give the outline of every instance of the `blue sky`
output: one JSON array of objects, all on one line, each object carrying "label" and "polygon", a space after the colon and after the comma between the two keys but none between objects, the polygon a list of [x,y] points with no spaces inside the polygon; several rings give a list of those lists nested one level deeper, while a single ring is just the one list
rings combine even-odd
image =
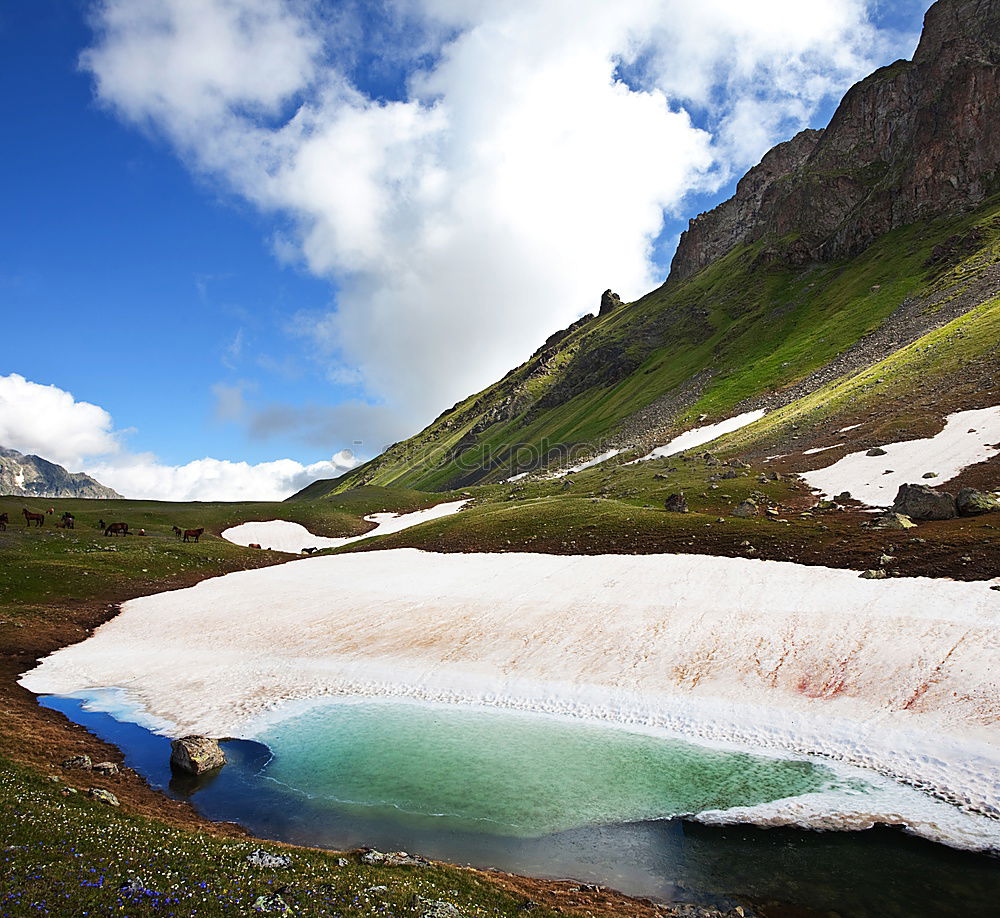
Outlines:
[{"label": "blue sky", "polygon": [[[770,145],[802,126],[825,125],[844,87],[874,66],[910,53],[927,2],[863,4],[850,0],[823,0],[830,27],[801,22],[760,32],[756,22],[721,37],[710,12],[669,28],[645,11],[609,21],[597,6],[588,31],[586,3],[571,25],[554,2],[540,14],[514,2],[470,16],[459,4],[409,2],[407,15],[371,14],[367,4],[244,0],[257,26],[229,40],[226,17],[210,20],[214,2],[131,3],[149,22],[127,19],[122,1],[32,0],[0,10],[0,115],[6,128],[0,154],[0,302],[11,337],[0,370],[104,408],[115,455],[97,455],[60,440],[58,414],[51,425],[0,423],[4,444],[113,474],[115,464],[151,466],[139,479],[119,479],[155,496],[207,496],[197,485],[151,486],[164,471],[206,457],[254,464],[288,457],[308,466],[349,447],[364,455],[419,428],[441,410],[527,356],[545,335],[593,307],[605,285],[633,298],[665,275],[677,235],[691,216],[729,196],[738,175]],[[208,38],[217,67],[183,73]],[[605,123],[622,153],[576,155],[605,138]],[[580,173],[532,210],[567,164]],[[543,139],[553,113],[568,120],[550,144]],[[516,65],[530,91],[519,97],[506,68]],[[305,131],[289,130],[295,112],[307,114]],[[633,91],[610,92],[612,71]],[[484,123],[483,109],[510,127]],[[241,496],[258,486],[250,475]],[[269,479],[260,496],[277,493]]]}]

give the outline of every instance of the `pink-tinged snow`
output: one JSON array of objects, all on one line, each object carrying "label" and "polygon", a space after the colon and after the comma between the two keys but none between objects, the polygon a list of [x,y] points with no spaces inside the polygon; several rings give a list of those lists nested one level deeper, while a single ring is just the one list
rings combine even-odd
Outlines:
[{"label": "pink-tinged snow", "polygon": [[767,413],[764,408],[742,414],[711,425],[694,428],[679,435],[663,445],[655,448],[648,454],[636,460],[632,464],[658,458],[665,458],[708,443],[723,435],[740,429],[761,419]]},{"label": "pink-tinged snow", "polygon": [[[659,730],[705,742],[817,755],[893,777],[962,804],[964,811],[905,788],[909,803],[858,800],[849,822],[893,820],[962,848],[1000,848],[1000,600],[987,584],[924,579],[860,580],[856,572],[768,561],[691,555],[565,556],[530,554],[438,554],[401,549],[323,557],[215,578],[186,589],[135,599],[90,638],[49,656],[20,680],[32,692],[66,694],[117,686],[172,731],[248,737],[281,704],[332,695],[385,696],[536,711]],[[793,819],[770,811],[759,819]],[[801,802],[789,804],[804,819]]]},{"label": "pink-tinged snow", "polygon": [[378,513],[367,516],[366,520],[377,524],[375,528],[359,536],[335,538],[324,537],[311,534],[305,527],[297,523],[281,520],[244,523],[221,532],[223,538],[235,544],[246,546],[259,543],[263,548],[285,552],[298,553],[307,548],[335,548],[373,537],[394,533],[459,511],[468,501],[462,500],[438,504],[433,507],[401,515],[390,513]]},{"label": "pink-tinged snow", "polygon": [[[988,459],[1000,453],[1000,406],[960,412],[949,416],[942,431],[932,437],[881,445],[887,455],[868,457],[865,450],[849,454],[830,466],[801,474],[808,484],[825,494],[832,495],[847,491],[856,499],[871,506],[891,506],[900,485],[906,483],[926,483],[934,488],[955,477],[968,466]],[[928,472],[935,472],[937,476],[926,481],[921,477]]]}]

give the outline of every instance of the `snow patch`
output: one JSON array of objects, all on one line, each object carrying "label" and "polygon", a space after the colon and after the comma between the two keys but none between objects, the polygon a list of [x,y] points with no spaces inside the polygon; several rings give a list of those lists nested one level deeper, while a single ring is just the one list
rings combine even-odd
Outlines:
[{"label": "snow patch", "polygon": [[942,431],[932,437],[886,444],[881,447],[887,454],[878,456],[867,456],[865,450],[851,453],[828,467],[801,473],[801,477],[812,487],[827,495],[834,495],[847,490],[856,499],[871,506],[891,506],[900,485],[907,483],[921,483],[924,473],[935,472],[937,476],[927,482],[932,486],[937,486],[955,477],[968,466],[988,459],[1000,453],[1000,406],[988,408],[959,412],[949,416]]},{"label": "snow patch", "polygon": [[656,448],[646,455],[628,464],[633,464],[657,458],[664,458],[706,444],[725,434],[733,432],[759,420],[767,413],[764,408],[742,414],[711,425],[694,428],[679,435],[663,445]]},{"label": "snow patch", "polygon": [[611,449],[587,460],[556,472],[549,477],[557,479],[564,477],[570,474],[576,473],[597,465],[623,452],[623,449]]},{"label": "snow patch", "polygon": [[235,544],[246,546],[257,543],[266,549],[294,553],[298,553],[309,547],[322,549],[339,547],[373,537],[394,533],[459,511],[469,501],[461,500],[439,504],[433,507],[407,514],[379,513],[366,516],[366,520],[377,524],[375,528],[359,536],[332,538],[314,535],[302,525],[290,521],[278,520],[244,523],[221,532],[223,538]]},{"label": "snow patch", "polygon": [[808,449],[803,451],[802,455],[810,455],[837,448],[845,444],[842,442],[830,446]]}]

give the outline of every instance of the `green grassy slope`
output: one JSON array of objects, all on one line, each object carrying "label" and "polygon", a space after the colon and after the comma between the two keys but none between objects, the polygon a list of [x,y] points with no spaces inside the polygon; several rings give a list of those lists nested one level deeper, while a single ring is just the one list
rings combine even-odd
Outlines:
[{"label": "green grassy slope", "polygon": [[636,302],[578,325],[496,383],[448,410],[420,433],[343,477],[317,485],[296,497],[334,493],[364,484],[437,490],[501,481],[518,470],[566,464],[569,457],[598,453],[609,438],[621,440],[623,424],[647,405],[689,386],[693,397],[679,400],[679,428],[703,414],[714,420],[727,417],[745,400],[782,391],[808,378],[866,335],[879,327],[906,298],[953,289],[956,294],[981,271],[1000,261],[1000,198],[994,198],[973,213],[912,224],[887,234],[855,258],[840,262],[795,266],[773,259],[764,243],[739,247],[685,282],[669,282]]}]

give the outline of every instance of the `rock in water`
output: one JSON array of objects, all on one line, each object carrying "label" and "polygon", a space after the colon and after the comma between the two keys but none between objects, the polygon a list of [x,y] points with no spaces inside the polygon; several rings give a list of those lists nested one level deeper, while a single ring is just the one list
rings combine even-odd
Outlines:
[{"label": "rock in water", "polygon": [[990,494],[971,488],[964,488],[959,491],[956,502],[959,515],[964,516],[972,516],[992,512],[1000,511],[1000,502]]},{"label": "rock in water", "polygon": [[172,741],[170,763],[172,767],[193,775],[200,775],[221,767],[226,763],[225,754],[217,741],[204,736],[190,735]]},{"label": "rock in water", "polygon": [[938,491],[926,486],[913,484],[902,484],[899,489],[892,507],[892,511],[904,515],[916,520],[943,520],[955,518],[958,514],[955,498],[950,493]]},{"label": "rock in water", "polygon": [[681,513],[687,513],[689,510],[685,496],[681,493],[676,493],[670,495],[665,502],[665,509],[670,512]]}]

